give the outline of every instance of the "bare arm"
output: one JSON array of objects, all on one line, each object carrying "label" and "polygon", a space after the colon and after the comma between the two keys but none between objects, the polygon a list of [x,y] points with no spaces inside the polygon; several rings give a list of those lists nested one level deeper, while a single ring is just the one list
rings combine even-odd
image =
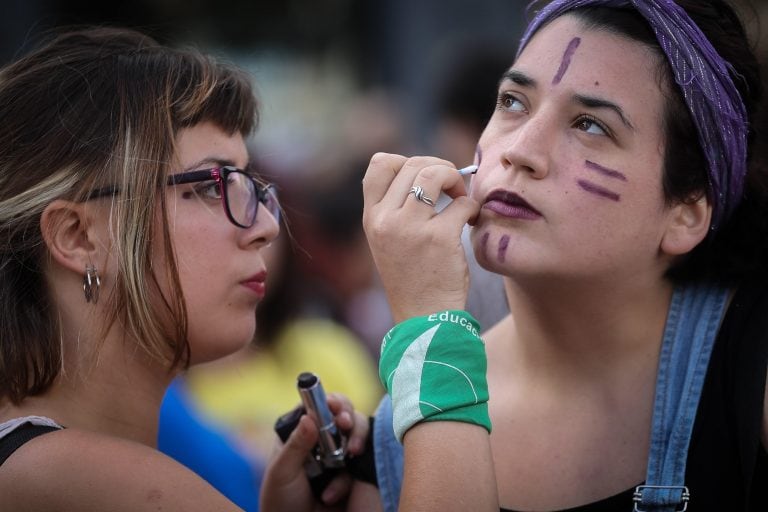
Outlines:
[{"label": "bare arm", "polygon": [[236,511],[240,509],[193,472],[152,448],[133,442],[72,429],[44,435],[30,441],[13,454],[0,469],[0,494],[4,510],[45,512],[50,511],[66,511],[92,512],[108,510],[117,512],[196,511]]},{"label": "bare arm", "polygon": [[421,423],[409,430],[404,437],[405,469],[400,505],[400,510],[404,512],[441,511],[499,511],[498,496],[488,433],[484,428],[466,423],[445,421]]},{"label": "bare arm", "polygon": [[[365,205],[363,218],[364,228],[396,322],[414,317],[452,309],[463,309],[466,303],[469,281],[467,264],[461,241],[462,227],[477,215],[480,206],[467,196],[461,176],[449,162],[427,157],[406,158],[398,155],[377,154],[372,159],[363,182]],[[420,422],[406,432],[404,438],[404,474],[399,510],[405,512],[469,510],[478,511],[498,511],[498,498],[488,433],[484,427],[455,421]],[[435,200],[443,192],[455,199],[438,213],[428,202],[418,198],[421,194]]]},{"label": "bare arm", "polygon": [[[487,432],[482,427],[456,422],[431,422],[417,425],[405,435],[405,471],[399,509],[404,512],[421,511],[451,511],[478,510],[498,511],[497,489]],[[379,512],[383,510],[378,488],[368,483],[354,482],[346,512]],[[468,478],[467,468],[472,468],[472,478]],[[461,490],[461,496],[456,495],[456,490]],[[465,488],[468,481],[473,483]]]},{"label": "bare arm", "polygon": [[352,486],[352,490],[350,495],[346,512],[382,512],[383,508],[378,488],[370,483],[355,481]]}]

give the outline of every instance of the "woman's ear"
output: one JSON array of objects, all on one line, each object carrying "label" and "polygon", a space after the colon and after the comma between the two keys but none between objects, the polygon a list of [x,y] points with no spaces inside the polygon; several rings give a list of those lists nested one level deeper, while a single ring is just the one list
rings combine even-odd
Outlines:
[{"label": "woman's ear", "polygon": [[674,256],[686,254],[695,248],[708,235],[712,214],[712,207],[704,193],[698,199],[679,203],[672,208],[670,219],[661,241],[660,249],[663,253]]},{"label": "woman's ear", "polygon": [[41,216],[40,225],[43,238],[52,259],[62,266],[79,274],[83,274],[87,264],[97,260],[96,247],[89,237],[90,227],[85,204],[58,199],[50,203],[44,210]]}]

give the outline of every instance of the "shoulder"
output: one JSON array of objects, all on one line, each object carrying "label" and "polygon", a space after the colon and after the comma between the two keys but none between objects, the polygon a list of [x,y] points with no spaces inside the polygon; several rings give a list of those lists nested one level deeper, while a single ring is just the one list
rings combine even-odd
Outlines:
[{"label": "shoulder", "polygon": [[162,510],[236,510],[235,506],[218,493],[197,475],[156,450],[135,442],[76,429],[66,429],[37,437],[19,448],[0,469],[0,491],[4,504],[12,505],[11,509],[20,511],[75,510],[83,512],[101,510],[125,511]]}]

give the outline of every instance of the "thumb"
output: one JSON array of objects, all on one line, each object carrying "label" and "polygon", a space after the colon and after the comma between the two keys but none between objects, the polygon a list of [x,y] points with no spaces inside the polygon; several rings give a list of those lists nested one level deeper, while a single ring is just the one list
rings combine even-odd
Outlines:
[{"label": "thumb", "polygon": [[273,477],[281,481],[286,482],[295,479],[298,475],[303,475],[305,459],[309,453],[318,441],[318,431],[316,426],[312,419],[305,414],[300,419],[296,427],[291,434],[282,448],[273,459],[270,464],[273,470]]},{"label": "thumb", "polygon": [[304,471],[304,461],[318,439],[318,431],[312,419],[304,414],[283,446],[274,453],[264,476],[260,494],[261,510],[294,512],[300,510],[305,511],[312,510],[313,498]]}]

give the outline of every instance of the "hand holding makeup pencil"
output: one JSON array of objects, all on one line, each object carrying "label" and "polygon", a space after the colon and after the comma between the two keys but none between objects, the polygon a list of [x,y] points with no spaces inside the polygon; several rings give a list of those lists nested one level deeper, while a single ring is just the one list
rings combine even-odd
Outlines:
[{"label": "hand holding makeup pencil", "polygon": [[[468,266],[461,242],[461,233],[465,224],[472,221],[479,211],[479,204],[468,197],[463,176],[452,163],[433,157],[407,157],[393,154],[377,153],[372,158],[363,181],[364,205],[363,223],[373,257],[381,277],[396,322],[415,316],[426,315],[442,309],[461,309],[465,307],[469,284]],[[433,206],[442,191],[454,200],[439,212]]]}]

